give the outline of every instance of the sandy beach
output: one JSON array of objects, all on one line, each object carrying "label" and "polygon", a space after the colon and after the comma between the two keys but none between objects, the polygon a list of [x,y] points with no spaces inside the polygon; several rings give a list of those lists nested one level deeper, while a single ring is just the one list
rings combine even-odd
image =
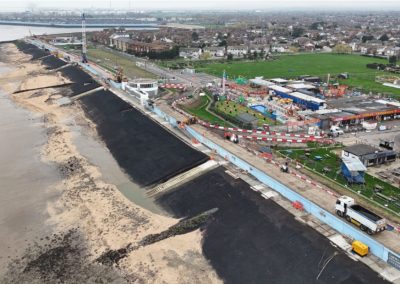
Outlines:
[{"label": "sandy beach", "polygon": [[[3,94],[2,101],[6,100],[9,106],[1,105],[8,108],[23,109],[21,116],[34,117],[28,122],[36,125],[39,138],[33,142],[34,147],[29,148],[30,138],[26,132],[18,138],[26,144],[10,143],[16,137],[6,137],[15,154],[27,147],[30,151],[27,155],[14,155],[15,163],[27,164],[27,160],[35,160],[34,168],[35,172],[30,175],[20,172],[26,180],[24,184],[19,184],[10,180],[7,187],[2,186],[1,193],[8,206],[2,210],[2,237],[8,240],[6,248],[0,247],[0,255],[7,255],[1,259],[0,283],[162,283],[217,283],[221,282],[203,255],[201,246],[202,234],[199,230],[166,239],[130,252],[126,257],[116,264],[110,266],[97,263],[96,259],[108,250],[115,250],[130,244],[135,245],[148,235],[162,232],[178,222],[178,219],[154,213],[130,201],[112,184],[104,180],[102,173],[89,159],[81,154],[74,143],[77,139],[76,124],[86,133],[78,138],[83,140],[88,135],[98,141],[96,130],[77,104],[60,107],[55,101],[61,97],[61,89],[49,88],[12,94],[17,90],[40,88],[70,82],[57,73],[46,70],[36,61],[29,61],[29,56],[19,52],[13,44],[2,44],[0,51],[0,60],[14,68],[1,75],[0,84]],[[14,230],[8,229],[12,217],[17,208],[26,208],[28,216],[33,219],[25,222],[13,222]],[[29,183],[39,179],[40,183],[36,187],[41,189],[33,192]],[[27,233],[23,230],[28,222],[32,224],[34,234]],[[0,137],[4,137],[11,130],[2,124]],[[12,171],[16,174],[17,169],[6,164],[3,171]],[[19,238],[13,237],[17,231]],[[5,153],[0,157],[5,160]]]}]

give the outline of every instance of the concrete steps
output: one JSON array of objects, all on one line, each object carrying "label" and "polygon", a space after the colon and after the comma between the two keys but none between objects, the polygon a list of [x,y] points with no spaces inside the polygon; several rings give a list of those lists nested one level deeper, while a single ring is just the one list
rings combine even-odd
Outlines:
[{"label": "concrete steps", "polygon": [[152,189],[148,191],[147,195],[150,197],[153,197],[159,194],[164,193],[173,188],[177,187],[177,186],[187,182],[192,179],[205,173],[219,166],[219,164],[213,160],[210,160],[196,167],[177,176],[171,179],[164,183],[159,185]]}]

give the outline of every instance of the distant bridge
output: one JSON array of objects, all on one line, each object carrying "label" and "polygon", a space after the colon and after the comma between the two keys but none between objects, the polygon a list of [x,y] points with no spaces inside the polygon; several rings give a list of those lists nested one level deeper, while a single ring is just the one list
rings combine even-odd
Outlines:
[{"label": "distant bridge", "polygon": [[[64,23],[54,23],[38,22],[12,21],[8,21],[0,20],[0,25],[8,25],[29,26],[44,27],[67,28],[81,28],[81,23],[70,23],[72,24]],[[118,27],[127,28],[152,28],[156,29],[161,26],[158,24],[147,23],[131,24],[126,24],[120,23],[122,24],[112,23],[103,23],[99,24],[87,23],[86,26],[88,28],[120,28]]]}]

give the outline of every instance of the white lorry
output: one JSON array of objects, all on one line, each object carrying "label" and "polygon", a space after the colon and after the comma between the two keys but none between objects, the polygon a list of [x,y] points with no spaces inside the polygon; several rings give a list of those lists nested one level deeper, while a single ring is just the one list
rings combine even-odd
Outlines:
[{"label": "white lorry", "polygon": [[331,135],[335,137],[340,136],[338,135],[343,135],[344,133],[344,131],[338,126],[331,126],[330,131]]},{"label": "white lorry", "polygon": [[337,215],[346,219],[347,221],[359,226],[362,231],[366,231],[370,235],[386,230],[386,220],[365,208],[355,203],[354,199],[350,197],[346,196],[342,196],[337,199],[335,208]]}]

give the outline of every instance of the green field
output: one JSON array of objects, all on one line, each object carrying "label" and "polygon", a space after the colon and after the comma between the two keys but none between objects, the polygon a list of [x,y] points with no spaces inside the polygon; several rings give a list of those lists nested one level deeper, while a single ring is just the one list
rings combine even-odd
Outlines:
[{"label": "green field", "polygon": [[[309,150],[307,155],[305,150],[281,150],[280,152],[284,155],[296,160],[313,171],[339,183],[345,188],[349,189],[355,192],[360,191],[361,194],[370,199],[384,206],[388,203],[373,193],[375,185],[379,185],[383,189],[381,193],[388,197],[391,197],[400,200],[400,194],[397,188],[385,182],[366,173],[365,176],[365,186],[361,185],[348,185],[346,180],[340,172],[341,159],[331,150],[324,148],[315,149]],[[394,203],[389,203],[387,207],[400,214],[400,207],[395,205]],[[316,162],[315,156],[322,156],[322,160]]]},{"label": "green field", "polygon": [[136,78],[155,78],[155,75],[144,70],[136,66],[135,62],[132,61],[122,56],[117,55],[111,52],[106,51],[101,49],[88,49],[88,59],[94,61],[99,65],[113,72],[116,66],[121,66],[124,70],[124,75],[131,79]]},{"label": "green field", "polygon": [[266,117],[262,114],[259,112],[242,105],[237,103],[233,101],[218,101],[215,106],[216,110],[234,118],[239,114],[242,113],[248,113],[251,115],[255,116],[258,120],[258,126],[262,126],[263,124],[267,124],[272,125],[276,122],[271,119]]},{"label": "green field", "polygon": [[187,112],[195,116],[200,119],[214,124],[223,125],[227,124],[225,121],[217,117],[208,111],[207,110],[207,106],[208,106],[210,102],[210,98],[207,96],[200,96],[199,101],[191,106],[183,106],[183,109]]},{"label": "green field", "polygon": [[375,76],[385,74],[389,75],[390,73],[368,69],[365,64],[372,63],[388,63],[386,59],[373,58],[356,55],[318,54],[300,54],[298,55],[280,55],[277,60],[269,61],[219,63],[207,63],[209,64],[199,63],[196,67],[197,71],[209,73],[218,76],[222,76],[224,70],[226,70],[227,76],[231,79],[241,76],[248,78],[253,78],[257,76],[264,76],[264,78],[274,78],[278,77],[287,78],[295,78],[300,75],[307,75],[318,76],[325,80],[327,79],[327,75],[330,74],[332,80],[337,74],[347,72],[350,74],[350,79],[342,80],[341,83],[354,87],[362,89],[368,92],[371,91],[377,93],[385,93],[400,96],[400,89],[383,86],[375,81]]}]

